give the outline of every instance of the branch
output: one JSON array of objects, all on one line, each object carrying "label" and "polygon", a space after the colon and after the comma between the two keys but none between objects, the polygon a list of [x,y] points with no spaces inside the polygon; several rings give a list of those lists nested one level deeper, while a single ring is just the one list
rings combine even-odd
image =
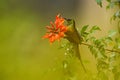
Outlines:
[{"label": "branch", "polygon": [[[106,51],[119,53],[120,55],[120,51],[108,49],[105,49]],[[82,42],[81,44],[88,46],[90,46],[92,45]]]}]

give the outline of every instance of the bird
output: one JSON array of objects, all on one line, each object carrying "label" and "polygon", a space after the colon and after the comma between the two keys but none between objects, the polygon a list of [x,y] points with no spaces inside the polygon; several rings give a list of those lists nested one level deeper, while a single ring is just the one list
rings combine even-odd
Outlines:
[{"label": "bird", "polygon": [[73,52],[75,55],[79,60],[85,72],[86,72],[86,70],[82,60],[81,57],[79,49],[79,46],[83,40],[79,33],[78,32],[75,25],[75,20],[74,19],[70,19],[64,18],[65,20],[66,25],[68,29],[66,33],[65,31],[65,38],[72,44],[73,48]]}]

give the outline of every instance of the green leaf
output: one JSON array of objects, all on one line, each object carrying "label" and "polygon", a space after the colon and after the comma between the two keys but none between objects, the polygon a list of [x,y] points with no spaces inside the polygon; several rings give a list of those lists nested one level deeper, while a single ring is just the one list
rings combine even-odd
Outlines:
[{"label": "green leaf", "polygon": [[94,41],[94,44],[98,47],[101,43],[101,41],[97,39],[97,40]]},{"label": "green leaf", "polygon": [[96,0],[97,4],[101,7],[102,7],[102,0]]},{"label": "green leaf", "polygon": [[111,42],[109,41],[113,41],[114,40],[110,37],[106,37],[106,39],[105,37],[106,41]]},{"label": "green leaf", "polygon": [[[108,61],[109,59],[109,70],[113,70],[115,65],[114,63],[117,61],[115,61],[116,59],[116,53],[112,52],[109,56]],[[116,71],[115,70],[115,72],[116,72]],[[114,73],[114,72],[113,71],[113,73]]]},{"label": "green leaf", "polygon": [[90,34],[87,32],[86,31],[89,25],[84,25],[86,26],[83,26],[80,32],[82,37],[84,37],[86,40],[86,37]]},{"label": "green leaf", "polygon": [[82,34],[80,35],[84,37],[86,38],[89,33],[85,32]]},{"label": "green leaf", "polygon": [[93,33],[98,30],[102,30],[97,26],[93,26],[90,30],[90,31],[88,32]]},{"label": "green leaf", "polygon": [[81,30],[81,34],[85,32],[87,29],[89,25],[84,25],[86,26],[83,26]]},{"label": "green leaf", "polygon": [[102,70],[110,68],[109,67],[108,63],[104,60],[103,59],[99,59],[97,60],[98,62],[97,66],[98,70]]},{"label": "green leaf", "polygon": [[96,59],[98,57],[97,53],[99,52],[95,49],[97,48],[94,48],[92,45],[88,47],[90,50],[91,53],[93,53],[91,54],[95,56]]},{"label": "green leaf", "polygon": [[108,33],[109,38],[110,37],[114,37],[112,36],[116,35],[117,31],[115,30],[110,30]]},{"label": "green leaf", "polygon": [[116,18],[119,18],[120,20],[120,10],[116,12],[115,12],[111,19],[112,20],[116,20]]},{"label": "green leaf", "polygon": [[114,2],[110,2],[109,5],[106,6],[106,9],[109,9],[114,7],[115,5],[115,3]]},{"label": "green leaf", "polygon": [[117,11],[114,15],[119,18],[120,18],[120,11]]}]

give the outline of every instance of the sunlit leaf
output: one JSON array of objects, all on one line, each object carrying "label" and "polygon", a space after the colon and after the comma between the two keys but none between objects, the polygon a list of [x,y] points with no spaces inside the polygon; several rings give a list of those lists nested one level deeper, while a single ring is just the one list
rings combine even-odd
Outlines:
[{"label": "sunlit leaf", "polygon": [[110,37],[114,37],[112,36],[116,35],[117,31],[115,30],[110,30],[108,33],[109,38]]},{"label": "sunlit leaf", "polygon": [[98,30],[100,31],[101,29],[97,26],[93,26],[90,30],[90,31],[88,32],[93,33]]},{"label": "sunlit leaf", "polygon": [[82,33],[86,31],[89,25],[86,25],[82,27],[81,32]]},{"label": "sunlit leaf", "polygon": [[96,59],[98,56],[97,54],[98,52],[95,47],[91,46],[87,47],[91,50],[89,51],[93,54],[91,55],[94,55]]},{"label": "sunlit leaf", "polygon": [[110,37],[109,37],[104,38],[108,41],[112,41],[114,40]]}]

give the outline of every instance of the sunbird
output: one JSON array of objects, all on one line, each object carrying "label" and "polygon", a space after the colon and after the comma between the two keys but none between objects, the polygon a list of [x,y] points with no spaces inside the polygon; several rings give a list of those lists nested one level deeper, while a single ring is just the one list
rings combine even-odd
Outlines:
[{"label": "sunbird", "polygon": [[75,26],[75,21],[72,19],[68,19],[64,18],[66,22],[66,24],[68,28],[67,32],[65,32],[65,36],[66,34],[65,38],[72,44],[75,55],[80,61],[81,64],[85,72],[86,72],[85,66],[83,64],[80,53],[79,49],[79,45],[80,45],[83,39],[82,38],[78,32]]},{"label": "sunbird", "polygon": [[[60,17],[59,13],[56,17],[56,19],[53,24],[53,22],[49,23],[52,25],[50,26],[45,27],[47,28],[47,32],[43,38],[48,38],[50,42],[51,43],[52,43],[57,40],[60,41],[61,38],[65,38],[72,44],[74,53],[77,58],[79,59],[82,66],[85,72],[86,72],[86,70],[82,62],[82,61],[79,50],[79,44],[81,44],[82,40],[83,40],[79,33],[78,32],[75,26],[75,21],[72,19],[68,19]],[[66,22],[66,25],[64,25],[64,22]]]}]

